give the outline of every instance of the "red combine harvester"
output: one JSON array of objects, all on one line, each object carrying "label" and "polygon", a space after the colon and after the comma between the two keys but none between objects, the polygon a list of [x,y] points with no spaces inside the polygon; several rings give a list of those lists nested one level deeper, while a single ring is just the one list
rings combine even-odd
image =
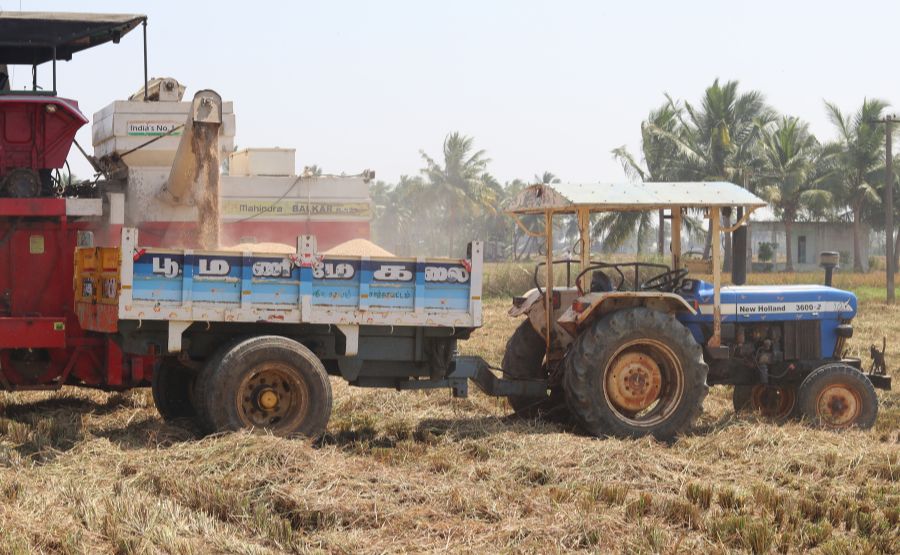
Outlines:
[{"label": "red combine harvester", "polygon": [[[89,121],[80,111],[76,101],[56,96],[56,60],[70,60],[74,53],[108,42],[116,42],[147,19],[141,15],[60,14],[0,13],[0,387],[7,390],[53,389],[69,383],[113,389],[146,384],[153,356],[123,355],[122,349],[107,335],[83,331],[74,313],[73,278],[75,246],[90,239],[93,229],[103,227],[103,199],[78,194],[59,175],[79,128]],[[11,65],[31,65],[33,78],[31,90],[11,91],[7,67]],[[37,68],[48,62],[52,63],[53,91],[38,90]],[[143,76],[146,84],[146,50]]]}]

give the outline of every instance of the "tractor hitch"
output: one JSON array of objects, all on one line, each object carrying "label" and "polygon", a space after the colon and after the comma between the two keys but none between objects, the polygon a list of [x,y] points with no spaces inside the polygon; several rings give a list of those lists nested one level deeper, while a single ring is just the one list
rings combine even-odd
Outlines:
[{"label": "tractor hitch", "polygon": [[887,370],[885,354],[886,350],[886,337],[883,337],[883,341],[882,348],[879,350],[875,344],[870,346],[870,356],[873,360],[867,376],[874,387],[885,390],[891,390],[891,376],[887,374]]}]

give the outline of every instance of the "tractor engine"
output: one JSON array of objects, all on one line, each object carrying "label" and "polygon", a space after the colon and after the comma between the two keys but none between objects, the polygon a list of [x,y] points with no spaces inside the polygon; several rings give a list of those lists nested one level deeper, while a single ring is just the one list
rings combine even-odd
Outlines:
[{"label": "tractor engine", "polygon": [[76,101],[32,92],[20,93],[0,93],[0,197],[27,198],[55,196],[53,172],[63,167],[77,131],[89,121],[81,112]]},{"label": "tractor engine", "polygon": [[723,328],[724,333],[733,332],[733,337],[723,336],[723,340],[731,346],[732,353],[731,357],[732,361],[738,361],[750,368],[756,368],[763,379],[768,379],[770,365],[784,362],[783,329],[782,322],[773,323],[725,326]]}]

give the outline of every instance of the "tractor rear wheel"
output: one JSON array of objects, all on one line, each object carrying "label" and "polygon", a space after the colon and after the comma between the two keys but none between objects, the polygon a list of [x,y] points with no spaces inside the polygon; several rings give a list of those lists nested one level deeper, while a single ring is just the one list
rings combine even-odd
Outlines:
[{"label": "tractor rear wheel", "polygon": [[708,388],[706,382],[708,367],[704,361],[702,350],[686,327],[671,315],[642,307],[619,310],[602,318],[577,338],[567,357],[564,381],[567,404],[583,429],[594,436],[609,435],[624,437],[638,437],[651,434],[658,439],[667,441],[689,430],[700,414]]},{"label": "tractor rear wheel", "polygon": [[153,372],[151,383],[151,387],[154,403],[163,420],[169,422],[181,419],[193,418],[197,415],[193,402],[193,387],[196,376],[195,372],[173,360],[164,359]]},{"label": "tractor rear wheel", "polygon": [[[506,379],[530,380],[547,379],[548,373],[544,363],[546,348],[544,339],[534,329],[529,320],[525,319],[508,340],[501,364],[503,375]],[[508,401],[516,415],[525,418],[558,415],[566,410],[564,394],[560,387],[549,389],[547,395],[540,397],[518,396],[509,396]]]},{"label": "tractor rear wheel", "polygon": [[793,385],[773,385],[757,384],[755,385],[738,385],[734,386],[732,399],[735,412],[738,413],[751,411],[781,423],[785,422],[797,415],[797,387]]},{"label": "tractor rear wheel", "polygon": [[230,431],[242,429],[264,430],[283,437],[303,436],[315,438],[323,434],[332,409],[332,394],[330,382],[323,364],[308,348],[293,340],[277,336],[261,336],[242,341],[211,359],[198,378],[196,396],[202,396],[202,401],[197,404],[201,423],[208,432]]},{"label": "tractor rear wheel", "polygon": [[878,399],[873,386],[869,379],[857,369],[843,363],[832,363],[823,366],[815,370],[804,379],[799,388],[799,405],[801,414],[815,426],[835,430],[853,427],[867,429],[873,426],[877,417],[878,407]]}]

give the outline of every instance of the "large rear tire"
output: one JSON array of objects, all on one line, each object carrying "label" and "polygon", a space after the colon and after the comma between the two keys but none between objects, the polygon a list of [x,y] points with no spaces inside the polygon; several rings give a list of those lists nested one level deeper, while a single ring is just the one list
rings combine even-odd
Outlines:
[{"label": "large rear tire", "polygon": [[242,341],[213,357],[198,378],[195,395],[203,397],[197,404],[201,423],[208,433],[243,429],[264,430],[283,437],[303,436],[315,438],[324,433],[332,408],[332,391],[326,370],[320,360],[306,347],[295,341],[280,336],[261,336]]},{"label": "large rear tire", "polygon": [[[544,362],[546,348],[544,340],[534,329],[529,320],[525,319],[508,340],[501,365],[504,378],[516,380],[531,380],[548,379],[548,374]],[[523,418],[535,418],[543,416],[553,416],[566,411],[564,395],[560,387],[549,389],[546,395],[541,397],[521,396],[508,396],[508,401],[515,414]]]},{"label": "large rear tire", "polygon": [[173,360],[163,359],[153,373],[151,387],[154,403],[163,420],[169,422],[185,419],[195,418],[196,412],[193,400],[193,387],[196,376],[195,372]]},{"label": "large rear tire", "polygon": [[642,307],[620,310],[603,317],[577,338],[567,357],[564,383],[568,407],[584,430],[594,436],[640,437],[651,434],[658,439],[667,441],[690,430],[702,410],[702,404],[708,390],[706,379],[708,371],[701,348],[687,329],[671,315]]},{"label": "large rear tire", "polygon": [[798,412],[797,393],[797,385],[771,385],[758,384],[754,385],[734,385],[732,400],[735,413],[748,412],[755,412],[766,418],[770,418],[779,423],[783,423],[797,416]]},{"label": "large rear tire", "polygon": [[816,369],[805,378],[799,387],[799,403],[801,414],[814,426],[827,429],[838,430],[854,427],[861,429],[869,429],[875,424],[878,411],[878,399],[872,383],[857,369],[843,363],[831,363]]}]

